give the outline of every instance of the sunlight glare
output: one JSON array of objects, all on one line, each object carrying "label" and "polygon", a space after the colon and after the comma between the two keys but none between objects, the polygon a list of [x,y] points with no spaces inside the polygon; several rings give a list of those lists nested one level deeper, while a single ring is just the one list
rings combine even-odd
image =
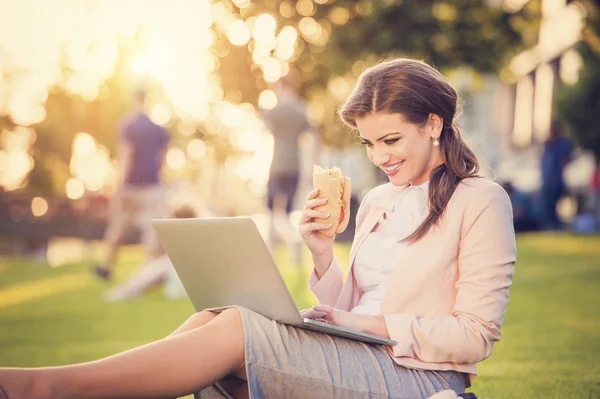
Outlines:
[{"label": "sunlight glare", "polygon": [[75,136],[73,140],[73,152],[78,156],[84,157],[89,156],[95,153],[96,149],[96,141],[92,136],[87,133],[83,132],[78,132]]},{"label": "sunlight glare", "polygon": [[202,159],[205,155],[207,151],[207,147],[204,141],[200,139],[195,138],[195,139],[190,140],[186,148],[188,157],[193,161],[198,161]]},{"label": "sunlight glare", "polygon": [[228,29],[228,38],[231,43],[235,45],[240,46],[247,44],[250,39],[250,32],[247,25],[241,20],[237,20],[231,24]]},{"label": "sunlight glare", "polygon": [[256,41],[262,44],[266,45],[272,41],[275,36],[276,22],[274,18],[269,14],[261,14],[256,19],[252,35]]},{"label": "sunlight glare", "polygon": [[31,206],[32,214],[36,217],[41,217],[45,215],[47,213],[48,209],[48,203],[44,198],[40,197],[35,197],[32,199]]},{"label": "sunlight glare", "polygon": [[275,108],[277,105],[278,100],[276,95],[273,91],[269,90],[264,90],[259,96],[259,107],[263,109],[269,110]]},{"label": "sunlight glare", "polygon": [[186,162],[186,157],[184,151],[176,147],[171,147],[167,152],[166,160],[167,164],[171,169],[176,170],[184,170]]},{"label": "sunlight glare", "polygon": [[76,178],[69,178],[66,184],[66,194],[69,199],[74,200],[80,199],[85,194],[85,188],[82,182]]}]

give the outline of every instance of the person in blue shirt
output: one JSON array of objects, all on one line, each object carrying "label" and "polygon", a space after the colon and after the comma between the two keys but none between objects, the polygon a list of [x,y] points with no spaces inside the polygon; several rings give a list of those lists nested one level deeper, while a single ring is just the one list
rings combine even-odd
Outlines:
[{"label": "person in blue shirt", "polygon": [[118,156],[120,171],[120,181],[110,205],[107,227],[104,239],[108,246],[108,252],[104,264],[96,266],[94,270],[97,276],[103,279],[110,279],[121,239],[124,233],[130,230],[138,230],[141,234],[146,260],[152,260],[162,254],[162,248],[151,224],[152,219],[166,217],[168,213],[164,186],[160,182],[160,174],[169,138],[165,129],[151,121],[146,112],[146,91],[139,88],[135,93],[135,107],[132,113],[124,117],[120,130]]},{"label": "person in blue shirt", "polygon": [[547,230],[556,230],[561,229],[562,225],[559,219],[556,208],[558,202],[565,192],[565,184],[563,174],[565,166],[572,160],[573,154],[573,147],[571,142],[568,138],[563,136],[557,123],[553,122],[551,126],[549,138],[545,142],[540,164],[541,172],[541,187],[540,192],[543,218],[542,223],[542,227]]}]

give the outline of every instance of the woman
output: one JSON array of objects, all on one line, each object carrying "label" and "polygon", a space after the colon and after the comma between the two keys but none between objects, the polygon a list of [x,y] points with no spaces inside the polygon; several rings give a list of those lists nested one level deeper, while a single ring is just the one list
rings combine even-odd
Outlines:
[{"label": "woman", "polygon": [[461,138],[454,121],[458,94],[439,73],[424,63],[406,59],[384,62],[365,71],[340,113],[345,124],[358,129],[371,161],[386,173],[391,183],[373,189],[365,198],[357,214],[357,230],[351,253],[351,268],[345,283],[332,249],[333,239],[318,233],[329,225],[315,223],[314,218],[327,216],[313,209],[321,203],[314,191],[309,194],[300,222],[300,231],[313,256],[314,268],[309,284],[321,304],[303,313],[305,317],[325,319],[334,324],[390,338],[399,343],[392,347],[375,346],[280,325],[243,308],[230,308],[219,314],[201,311],[163,340],[95,362],[65,367],[33,369],[0,369],[0,384],[11,399],[74,398],[171,398],[199,391],[198,397],[252,397],[256,398],[361,397],[425,398],[448,388],[462,393],[476,374],[476,364],[490,355],[493,344],[501,338],[500,328],[507,304],[515,259],[515,245],[510,201],[500,186],[477,176],[478,162]]}]

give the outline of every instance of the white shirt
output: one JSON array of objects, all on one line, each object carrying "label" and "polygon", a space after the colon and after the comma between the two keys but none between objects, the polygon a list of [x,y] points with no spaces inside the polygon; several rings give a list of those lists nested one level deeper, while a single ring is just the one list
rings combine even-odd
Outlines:
[{"label": "white shirt", "polygon": [[413,233],[426,217],[428,210],[428,195],[429,181],[419,186],[410,186],[402,190],[402,186],[397,188],[399,193],[386,202],[376,199],[374,205],[384,210],[384,214],[359,248],[353,266],[353,272],[357,283],[362,295],[358,304],[352,309],[352,313],[375,315],[380,315],[380,307],[386,287],[387,279],[391,272],[396,259],[407,244],[401,241]]}]

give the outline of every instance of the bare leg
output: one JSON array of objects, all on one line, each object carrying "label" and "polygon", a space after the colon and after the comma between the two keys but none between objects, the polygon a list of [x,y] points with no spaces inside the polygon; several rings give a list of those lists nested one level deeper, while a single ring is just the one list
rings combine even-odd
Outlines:
[{"label": "bare leg", "polygon": [[199,328],[205,325],[211,321],[218,316],[218,313],[213,312],[205,310],[194,314],[180,326],[167,337],[170,337],[176,335],[195,329]]},{"label": "bare leg", "polygon": [[[249,398],[249,395],[245,365],[243,361],[239,368],[231,375],[226,376],[218,382],[232,397],[242,399]],[[211,321],[219,315],[217,313],[205,310],[194,314],[188,320],[168,336],[180,334],[200,327]]]},{"label": "bare leg", "polygon": [[108,249],[104,264],[103,263],[103,268],[109,272],[112,272],[120,246],[120,237],[114,237],[109,240],[107,244]]},{"label": "bare leg", "polygon": [[0,384],[6,391],[11,399],[44,399],[145,398],[171,398],[186,395],[200,390],[229,375],[237,372],[244,359],[244,341],[241,319],[238,311],[233,308],[224,311],[211,322],[199,328],[192,329],[147,345],[96,361],[71,366],[31,369],[0,369]]}]

